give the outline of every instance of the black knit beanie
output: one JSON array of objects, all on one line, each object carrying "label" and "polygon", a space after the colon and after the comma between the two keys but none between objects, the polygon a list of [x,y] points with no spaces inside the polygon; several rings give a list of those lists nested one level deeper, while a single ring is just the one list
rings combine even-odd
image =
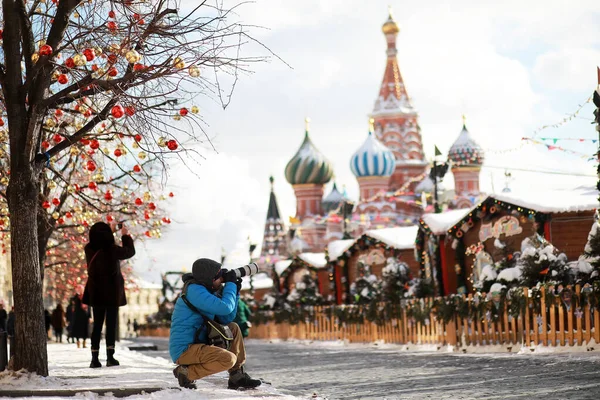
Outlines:
[{"label": "black knit beanie", "polygon": [[204,285],[208,286],[212,285],[213,280],[220,270],[221,268],[221,264],[213,260],[205,258],[197,259],[193,264],[192,269],[192,273],[195,280]]}]

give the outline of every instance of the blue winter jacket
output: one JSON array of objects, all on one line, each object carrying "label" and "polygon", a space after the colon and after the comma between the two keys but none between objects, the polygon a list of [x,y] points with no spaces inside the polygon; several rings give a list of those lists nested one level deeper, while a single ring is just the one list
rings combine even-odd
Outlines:
[{"label": "blue winter jacket", "polygon": [[[213,319],[222,324],[228,324],[234,320],[237,312],[238,297],[236,284],[232,282],[227,282],[224,286],[221,298],[210,292],[206,287],[196,284],[189,285],[186,298],[207,317]],[[191,310],[180,297],[176,302],[172,316],[170,332],[169,346],[170,356],[175,363],[194,341],[195,332],[204,324],[204,320],[201,315]],[[199,337],[200,343],[206,343],[207,337],[205,329]]]}]

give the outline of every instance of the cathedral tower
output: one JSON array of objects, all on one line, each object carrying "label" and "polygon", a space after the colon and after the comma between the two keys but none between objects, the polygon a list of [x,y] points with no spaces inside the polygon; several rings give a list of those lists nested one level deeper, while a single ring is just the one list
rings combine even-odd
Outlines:
[{"label": "cathedral tower", "polygon": [[287,258],[288,253],[287,248],[287,238],[285,226],[280,214],[273,186],[274,182],[274,178],[271,175],[270,179],[271,189],[265,226],[261,253],[261,257],[268,257],[272,259],[277,258]]}]

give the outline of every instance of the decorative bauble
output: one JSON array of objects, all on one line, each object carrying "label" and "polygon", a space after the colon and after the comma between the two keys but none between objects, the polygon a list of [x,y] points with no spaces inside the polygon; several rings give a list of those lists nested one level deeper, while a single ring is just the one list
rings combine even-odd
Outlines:
[{"label": "decorative bauble", "polygon": [[39,59],[39,54],[37,53],[33,53],[31,57],[31,61],[35,64]]},{"label": "decorative bauble", "polygon": [[112,116],[117,119],[123,117],[125,110],[124,112],[124,108],[120,105],[116,105],[112,107],[111,112]]},{"label": "decorative bauble", "polygon": [[42,203],[42,207],[45,209],[49,209],[51,206],[51,205],[49,201],[45,201]]},{"label": "decorative bauble", "polygon": [[141,206],[143,204],[143,200],[140,198],[136,198],[135,201],[134,201],[137,206]]},{"label": "decorative bauble", "polygon": [[148,208],[153,211],[154,210],[156,209],[156,205],[152,202],[151,201],[148,205]]},{"label": "decorative bauble", "polygon": [[73,216],[71,212],[66,212],[65,215],[65,217],[70,219]]},{"label": "decorative bauble", "polygon": [[56,143],[58,143],[62,142],[63,138],[61,135],[57,134],[56,133],[53,137],[53,141]]},{"label": "decorative bauble", "polygon": [[60,200],[57,198],[53,198],[52,203],[55,207],[56,206],[60,205]]},{"label": "decorative bauble", "polygon": [[55,127],[57,123],[55,119],[53,118],[47,118],[45,121],[45,126],[51,128]]},{"label": "decorative bauble", "polygon": [[83,54],[88,62],[93,61],[96,56],[95,51],[95,50],[90,48],[86,48],[83,52]]},{"label": "decorative bauble", "polygon": [[86,229],[82,226],[78,226],[76,229],[79,234],[80,232],[80,234],[84,232],[85,230]]},{"label": "decorative bauble", "polygon": [[169,195],[169,197],[172,197],[170,198],[174,197],[174,193],[172,192],[170,192]]},{"label": "decorative bauble", "polygon": [[115,12],[112,10],[110,10],[108,14],[109,18],[110,18],[114,19],[116,16]]},{"label": "decorative bauble", "polygon": [[189,111],[188,110],[188,109],[184,107],[179,110],[179,115],[183,117],[187,116]]},{"label": "decorative bauble", "polygon": [[193,66],[190,66],[188,71],[190,76],[193,77],[199,77],[201,73],[199,67],[195,65],[191,65]]},{"label": "decorative bauble", "polygon": [[138,134],[136,134],[134,135],[134,139],[136,142],[140,142],[142,139],[142,135]]},{"label": "decorative bauble", "polygon": [[44,45],[40,47],[39,52],[40,55],[43,56],[48,56],[52,54],[53,50],[51,46],[46,44],[44,44]]},{"label": "decorative bauble", "polygon": [[46,150],[50,147],[50,143],[47,141],[42,141],[41,145],[42,149]]},{"label": "decorative bauble", "polygon": [[98,189],[97,188],[97,186],[96,182],[92,182],[94,181],[90,182],[89,181],[88,188],[94,190]]},{"label": "decorative bauble", "polygon": [[177,150],[178,146],[177,142],[174,140],[168,140],[166,144],[169,150],[173,151]]},{"label": "decorative bauble", "polygon": [[166,146],[166,142],[164,137],[159,137],[158,142],[157,140],[157,145],[160,147],[164,147]]},{"label": "decorative bauble", "polygon": [[118,70],[114,67],[110,67],[107,73],[109,77],[113,77],[117,76],[118,72]]},{"label": "decorative bauble", "polygon": [[185,68],[185,63],[182,58],[178,57],[176,57],[173,62],[173,64],[176,68],[181,69]]},{"label": "decorative bauble", "polygon": [[197,114],[199,112],[199,108],[198,107],[194,105],[194,106],[191,107],[191,111],[193,114]]},{"label": "decorative bauble", "polygon": [[75,155],[81,154],[80,153],[80,152],[79,148],[72,146],[70,149],[70,154]]},{"label": "decorative bauble", "polygon": [[122,150],[118,148],[114,150],[114,153],[115,157],[119,157],[122,156]]},{"label": "decorative bauble", "polygon": [[60,74],[57,79],[58,83],[63,84],[63,85],[67,83],[68,83],[68,76],[65,74]]},{"label": "decorative bauble", "polygon": [[135,165],[133,168],[133,171],[137,173],[141,172],[141,167],[139,165]]},{"label": "decorative bauble", "polygon": [[57,185],[54,181],[49,181],[47,186],[48,186],[49,189],[54,189],[58,186]]},{"label": "decorative bauble", "polygon": [[65,66],[68,68],[73,68],[75,67],[75,63],[73,58],[71,57],[70,57],[65,60]]},{"label": "decorative bauble", "polygon": [[139,61],[141,58],[140,54],[135,50],[133,49],[128,51],[127,51],[125,55],[126,60],[131,64],[133,64]]},{"label": "decorative bauble", "polygon": [[73,56],[73,60],[76,66],[83,66],[86,64],[87,60],[84,55],[77,53],[79,54],[77,54]]},{"label": "decorative bauble", "polygon": [[125,113],[129,116],[131,117],[132,116],[135,114],[135,107],[131,106],[127,106],[126,108],[125,106]]},{"label": "decorative bauble", "polygon": [[90,141],[90,146],[93,150],[97,150],[100,146],[100,144],[98,140],[94,139]]},{"label": "decorative bauble", "polygon": [[147,67],[143,64],[139,63],[135,63],[133,69],[135,72],[139,72],[144,70]]},{"label": "decorative bauble", "polygon": [[57,221],[59,225],[63,225],[65,221],[64,220],[62,217],[60,219],[59,217]]},{"label": "decorative bauble", "polygon": [[56,220],[60,217],[60,214],[59,213],[55,211],[55,212],[52,213],[52,218]]},{"label": "decorative bauble", "polygon": [[86,167],[87,169],[88,170],[92,172],[96,170],[96,165],[93,160],[89,160],[87,163]]},{"label": "decorative bauble", "polygon": [[145,152],[141,152],[138,154],[138,158],[142,160],[144,160],[146,157],[147,156]]},{"label": "decorative bauble", "polygon": [[144,200],[146,201],[150,201],[152,198],[152,196],[150,192],[145,192],[143,196]]},{"label": "decorative bauble", "polygon": [[104,195],[104,199],[107,201],[111,201],[113,198],[112,194],[109,189],[109,191],[107,191]]},{"label": "decorative bauble", "polygon": [[114,33],[117,29],[117,24],[113,21],[108,21],[106,25],[109,30]]}]

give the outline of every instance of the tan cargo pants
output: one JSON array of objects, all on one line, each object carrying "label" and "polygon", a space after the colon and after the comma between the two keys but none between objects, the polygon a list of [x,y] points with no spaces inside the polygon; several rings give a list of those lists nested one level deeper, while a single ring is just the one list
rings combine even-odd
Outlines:
[{"label": "tan cargo pants", "polygon": [[176,360],[176,364],[183,365],[188,367],[188,378],[193,381],[214,374],[227,370],[231,371],[239,369],[245,362],[246,356],[242,335],[239,326],[233,322],[228,325],[233,334],[230,350],[226,350],[222,348],[214,346],[202,344],[193,344]]}]

